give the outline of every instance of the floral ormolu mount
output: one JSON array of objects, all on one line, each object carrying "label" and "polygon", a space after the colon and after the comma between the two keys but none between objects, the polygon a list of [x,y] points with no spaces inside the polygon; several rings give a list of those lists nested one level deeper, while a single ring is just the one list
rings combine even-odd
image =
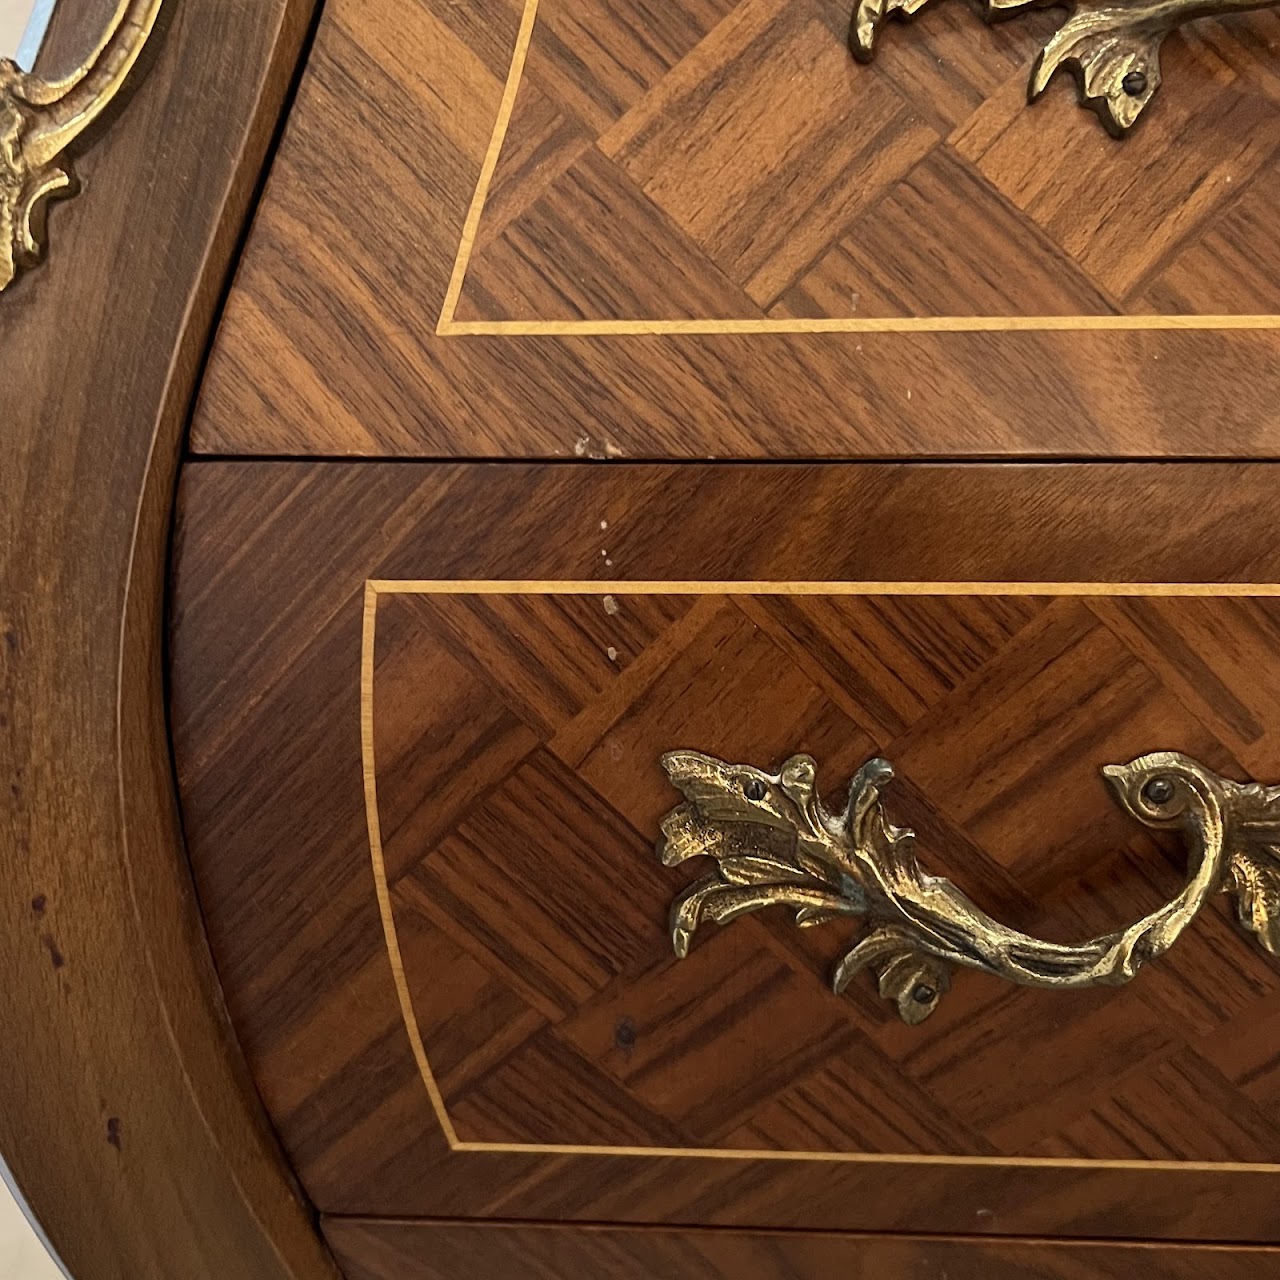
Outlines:
[{"label": "floral ormolu mount", "polygon": [[1271,954],[1280,953],[1280,788],[1231,782],[1178,752],[1157,752],[1102,771],[1123,810],[1149,827],[1179,829],[1189,850],[1185,888],[1167,904],[1123,930],[1076,945],[1053,944],[1013,930],[988,916],[950,881],[926,873],[917,862],[912,831],[893,826],[884,813],[881,795],[894,776],[886,760],[872,759],[854,777],[844,812],[831,814],[816,795],[816,762],[807,755],[792,756],[776,775],[688,750],[664,755],[663,767],[687,801],[664,818],[658,852],[668,867],[702,856],[715,859],[716,870],[681,894],[673,905],[669,927],[675,954],[683,959],[701,922],[723,923],[773,905],[790,908],[802,929],[846,918],[866,919],[867,931],[833,968],[832,987],[838,995],[864,967],[876,972],[881,996],[895,1001],[903,1020],[914,1025],[930,1015],[949,986],[955,966],[977,969],[1023,985],[1063,989],[1122,984],[1173,944],[1211,894],[1223,889],[1233,893],[1239,920]]},{"label": "floral ormolu mount", "polygon": [[[1032,70],[1028,96],[1031,102],[1039,98],[1057,71],[1065,67],[1075,74],[1082,104],[1095,110],[1108,130],[1118,138],[1131,129],[1161,84],[1160,50],[1165,37],[1182,24],[1199,18],[1273,7],[1279,0],[1110,0],[1081,0],[1067,21],[1046,44]],[[888,17],[912,18],[930,0],[858,0],[850,32],[850,48],[859,61],[869,61],[874,55],[877,32]],[[1052,3],[1056,0],[984,0],[987,20],[1000,19]]]},{"label": "floral ormolu mount", "polygon": [[154,30],[163,0],[119,0],[96,48],[77,70],[64,79],[50,80],[23,71],[13,62],[0,57],[0,292],[4,291],[23,269],[36,265],[44,253],[47,200],[71,194],[75,186],[67,154],[116,101]]}]

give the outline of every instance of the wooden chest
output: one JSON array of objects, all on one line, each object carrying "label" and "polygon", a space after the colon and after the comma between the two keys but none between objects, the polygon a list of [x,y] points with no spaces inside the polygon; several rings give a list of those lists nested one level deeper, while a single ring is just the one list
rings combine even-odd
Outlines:
[{"label": "wooden chest", "polygon": [[[94,901],[120,901],[119,963],[147,975],[130,1028],[53,1046],[35,1003],[17,1021],[70,1081],[129,1033],[146,1080],[172,1077],[167,1136],[146,1102],[75,1084],[110,1148],[97,1185],[144,1198],[174,1169],[173,1213],[160,1227],[132,1221],[110,1259],[52,1205],[61,1163],[28,1156],[33,1202],[85,1276],[346,1276],[350,1280],[929,1278],[1280,1277],[1280,523],[1280,199],[1280,17],[1261,11],[1177,25],[1182,17],[1110,10],[1028,9],[995,26],[967,4],[933,2],[905,26],[868,0],[847,0],[575,0],[188,0],[159,31],[137,101],[80,167],[102,181],[53,222],[55,252],[0,301],[0,368],[28,384],[27,503],[70,474],[103,497],[51,527],[48,555],[104,558],[57,607],[15,577],[14,724],[97,688],[100,732],[57,788],[15,798],[15,828],[27,842],[13,954],[44,980],[65,928],[84,930],[84,964],[104,953]],[[40,807],[101,794],[108,852],[55,925],[38,857],[64,867]],[[133,323],[169,288],[140,367],[117,338],[46,361],[69,298]],[[104,366],[113,392],[142,407],[109,413],[132,461],[96,476],[80,386]],[[25,656],[74,617],[118,632],[87,675],[88,639]],[[211,190],[147,215],[147,189],[200,176]],[[90,1018],[126,979],[106,966],[80,998]],[[82,277],[103,229],[118,258],[91,290]],[[15,761],[66,754],[56,735],[22,741]],[[5,1141],[29,1142],[30,1108],[16,1108]],[[1076,62],[1097,112],[1077,110]],[[229,85],[220,112],[194,85]]]}]

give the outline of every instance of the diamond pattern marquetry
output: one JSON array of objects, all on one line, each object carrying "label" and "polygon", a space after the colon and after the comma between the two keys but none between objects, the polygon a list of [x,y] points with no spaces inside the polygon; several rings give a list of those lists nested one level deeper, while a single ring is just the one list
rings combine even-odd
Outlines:
[{"label": "diamond pattern marquetry", "polygon": [[[1269,47],[1280,28],[1274,15],[1202,32],[1171,46],[1167,79],[1193,89],[1160,100],[1162,140],[1176,137],[1182,162],[1156,165],[1087,131],[1063,92],[1035,111],[1025,109],[1026,69],[1055,17],[1041,14],[992,31],[962,4],[927,12],[908,32],[890,25],[883,35],[882,63],[862,67],[848,57],[848,0],[686,0],[671,7],[640,0],[539,0],[523,67],[516,65],[514,109],[495,134],[496,166],[486,186],[455,318],[460,321],[943,316],[1239,311],[1223,294],[1221,272],[1195,270],[1207,235],[1231,242],[1243,259],[1269,252],[1272,220],[1269,175],[1280,141],[1280,85]],[[1280,311],[1280,290],[1273,289],[1259,311]]]},{"label": "diamond pattern marquetry", "polygon": [[[178,526],[171,635],[174,744],[192,867],[228,1010],[266,1109],[310,1197],[325,1213],[948,1232],[972,1231],[978,1207],[1006,1234],[1269,1241],[1280,1152],[1280,966],[1237,928],[1227,898],[1214,898],[1170,952],[1123,987],[1059,993],[1012,987],[966,970],[927,1023],[908,1028],[865,977],[836,998],[826,977],[857,926],[847,921],[798,932],[785,911],[700,929],[687,960],[672,953],[667,909],[697,867],[664,868],[653,850],[661,816],[678,802],[658,759],[680,745],[772,768],[793,751],[812,753],[831,805],[867,756],[882,752],[899,767],[887,812],[917,831],[924,866],[951,878],[996,917],[1045,939],[1076,941],[1125,925],[1170,898],[1183,882],[1182,851],[1120,815],[1097,770],[1154,748],[1183,749],[1230,777],[1280,780],[1280,685],[1273,673],[1280,628],[1280,542],[1271,513],[1271,468],[1230,465],[1067,467],[593,467],[200,463],[188,467]],[[816,584],[803,595],[725,591],[735,581]],[[1176,587],[1108,589],[1157,569]],[[428,573],[441,587],[396,587]]]},{"label": "diamond pattern marquetry", "polygon": [[[787,916],[749,918],[699,938],[686,962],[675,961],[665,929],[667,906],[692,869],[664,870],[652,853],[659,818],[675,802],[656,760],[677,745],[772,766],[797,749],[816,756],[831,800],[867,755],[886,754],[902,771],[890,812],[920,832],[924,860],[959,881],[996,914],[1033,933],[1071,940],[1121,927],[1177,892],[1180,855],[1128,821],[1104,796],[1097,766],[1158,747],[1184,750],[1229,773],[1280,771],[1274,751],[1258,749],[1249,725],[1280,710],[1273,696],[1192,643],[1153,659],[1127,637],[1197,629],[1280,642],[1280,606],[1270,601],[974,597],[601,596],[380,595],[373,697],[378,803],[395,920],[422,948],[457,951],[480,974],[464,1017],[476,1040],[458,1044],[458,994],[433,966],[405,970],[427,1055],[444,1042],[443,1102],[462,1142],[1030,1155],[1264,1161],[1280,1153],[1280,1095],[1224,1074],[1221,1046],[1280,995],[1280,967],[1234,931],[1223,904],[1153,971],[1122,989],[1051,995],[963,975],[932,1021],[910,1030],[868,989],[838,999],[825,988],[825,967],[848,936],[840,924],[798,935]],[[1197,715],[1208,677],[1241,712],[1235,730]],[[1201,699],[1178,696],[1188,676],[1200,681]]]},{"label": "diamond pattern marquetry", "polygon": [[846,46],[853,0],[330,0],[215,343],[191,435],[196,451],[222,454],[601,457],[1276,456],[1280,315],[1277,159],[1280,153],[1280,15],[1270,12],[1186,25],[1163,46],[1164,88],[1124,144],[1106,137],[1064,74],[1032,108],[1025,103],[1030,64],[1064,13],[1033,8],[992,26],[965,0],[931,0],[913,24],[887,23],[871,65],[856,64]]}]

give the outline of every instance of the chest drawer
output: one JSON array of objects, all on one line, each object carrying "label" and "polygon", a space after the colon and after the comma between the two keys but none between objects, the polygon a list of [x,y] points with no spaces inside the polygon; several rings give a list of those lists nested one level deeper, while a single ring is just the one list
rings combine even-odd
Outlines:
[{"label": "chest drawer", "polygon": [[[502,0],[335,0],[328,6],[208,363],[191,439],[197,453],[383,457],[710,458],[1276,457],[1280,290],[1276,227],[1280,101],[1274,69],[1275,13],[1191,26],[1164,43],[1164,87],[1122,144],[1075,108],[1066,72],[1028,107],[1028,74],[1063,15],[1005,1],[1015,19],[988,26],[966,6],[929,3],[911,28],[885,24],[869,67],[849,56],[851,0],[672,0]],[[922,6],[862,0],[859,16]]]},{"label": "chest drawer", "polygon": [[[258,1086],[311,1198],[327,1214],[1268,1241],[1280,1116],[1273,1050],[1280,990],[1265,914],[1210,892],[1231,880],[1210,828],[1139,821],[1133,794],[1109,795],[1099,769],[1154,752],[1180,752],[1221,780],[1280,777],[1271,658],[1280,617],[1267,465],[1008,467],[584,467],[194,463],[185,471],[176,553],[172,629],[172,715],[188,842],[219,975]],[[849,885],[810,900],[795,825],[761,815],[736,828],[706,797],[692,836],[674,780],[696,801],[678,749],[757,767],[729,778],[776,788],[788,757],[811,756],[829,831],[867,759],[892,759],[899,775],[876,805],[886,871],[898,826],[915,828],[921,875],[911,955],[937,964],[934,875],[953,879],[968,906],[949,962],[900,984],[879,954],[836,995],[830,971],[876,914]],[[681,961],[671,905],[708,872],[714,889]],[[1013,984],[953,954],[984,945],[1023,971]],[[714,899],[777,889],[777,901],[730,902],[720,928]],[[1031,934],[1031,954],[974,921]],[[1201,877],[1190,911],[1167,920]]]}]

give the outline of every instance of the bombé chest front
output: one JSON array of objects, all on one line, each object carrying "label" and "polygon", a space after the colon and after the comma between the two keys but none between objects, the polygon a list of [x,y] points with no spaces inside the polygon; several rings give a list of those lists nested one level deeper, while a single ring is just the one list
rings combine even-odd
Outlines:
[{"label": "bomb\u00e9 chest front", "polygon": [[1280,440],[1279,26],[1269,11],[1196,17],[1172,2],[1090,9],[922,3],[910,24],[870,0],[588,0],[329,0],[215,339],[191,430],[173,561],[171,707],[187,834],[206,924],[237,1032],[284,1146],[351,1276],[508,1275],[519,1256],[558,1274],[816,1276],[853,1264],[874,1275],[1128,1274],[1151,1258],[1170,1276],[1275,1266],[1272,1190],[1280,1159],[1275,883],[1280,547],[1271,515]]}]

